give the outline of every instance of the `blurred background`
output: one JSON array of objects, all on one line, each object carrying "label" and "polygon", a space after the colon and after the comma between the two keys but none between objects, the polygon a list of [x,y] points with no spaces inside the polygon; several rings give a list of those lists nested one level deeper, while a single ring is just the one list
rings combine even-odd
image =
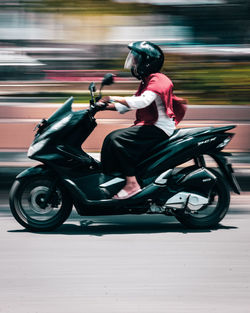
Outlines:
[{"label": "blurred background", "polygon": [[[75,98],[75,109],[85,108],[89,102],[88,85],[92,80],[98,84],[107,71],[116,74],[116,83],[105,90],[107,94],[124,95],[133,94],[139,82],[123,69],[124,60],[128,52],[127,45],[130,41],[149,40],[161,46],[165,54],[164,72],[173,80],[176,94],[188,99],[189,104],[187,113],[180,127],[233,124],[237,125],[236,135],[227,148],[232,153],[250,153],[250,141],[248,137],[250,129],[250,19],[250,0],[98,0],[0,0],[0,158],[3,164],[9,164],[10,156],[9,152],[15,152],[14,157],[17,161],[18,152],[26,152],[34,136],[33,128],[42,118],[46,118],[71,95]],[[99,126],[85,144],[85,150],[92,152],[99,152],[104,136],[111,130],[130,125],[133,119],[133,114],[120,116],[105,112],[97,115]]]}]

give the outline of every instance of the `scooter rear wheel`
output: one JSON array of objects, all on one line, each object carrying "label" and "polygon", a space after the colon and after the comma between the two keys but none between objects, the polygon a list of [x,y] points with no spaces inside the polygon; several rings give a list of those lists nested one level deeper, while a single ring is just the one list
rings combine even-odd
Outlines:
[{"label": "scooter rear wheel", "polygon": [[[230,202],[230,193],[228,185],[224,178],[216,171],[209,168],[209,169],[216,177],[216,182],[210,194],[210,200],[208,204],[203,206],[200,210],[194,212],[186,210],[184,211],[176,212],[176,216],[177,220],[187,227],[194,229],[205,229],[209,228],[216,227],[226,214],[228,210]],[[200,192],[197,190],[198,194]]]},{"label": "scooter rear wheel", "polygon": [[[46,177],[36,176],[38,177],[26,178],[21,180],[17,180],[14,182],[10,192],[10,206],[12,214],[17,221],[19,223],[27,229],[33,231],[37,232],[52,231],[61,225],[70,215],[72,208],[72,201],[64,187],[58,183],[54,183],[52,177]],[[48,193],[51,193],[49,197],[48,199]]]}]

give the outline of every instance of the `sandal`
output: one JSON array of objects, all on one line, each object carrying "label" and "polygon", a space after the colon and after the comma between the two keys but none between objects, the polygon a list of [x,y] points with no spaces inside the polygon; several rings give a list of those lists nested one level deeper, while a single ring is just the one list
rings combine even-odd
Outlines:
[{"label": "sandal", "polygon": [[116,195],[111,199],[116,199],[120,200],[127,199],[133,196],[142,191],[143,190],[139,189],[131,193],[129,193],[123,189],[116,194],[118,195]]}]

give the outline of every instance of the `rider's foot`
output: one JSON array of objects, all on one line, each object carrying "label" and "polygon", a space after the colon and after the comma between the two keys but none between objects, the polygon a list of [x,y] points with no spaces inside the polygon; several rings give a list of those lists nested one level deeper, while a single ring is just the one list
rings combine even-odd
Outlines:
[{"label": "rider's foot", "polygon": [[128,176],[130,177],[126,177],[126,184],[123,188],[123,189],[118,192],[113,198],[116,199],[126,199],[131,197],[141,191],[141,189],[139,184],[137,181],[135,176]]},{"label": "rider's foot", "polygon": [[135,195],[141,191],[141,188],[140,188],[138,189],[137,189],[133,191],[129,191],[129,192],[124,189],[122,189],[117,193],[118,194],[114,196],[113,199],[118,199],[120,200],[127,199]]}]

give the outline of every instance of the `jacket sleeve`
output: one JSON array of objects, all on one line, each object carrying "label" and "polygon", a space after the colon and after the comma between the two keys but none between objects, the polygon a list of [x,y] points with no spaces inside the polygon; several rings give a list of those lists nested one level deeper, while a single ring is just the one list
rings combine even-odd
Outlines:
[{"label": "jacket sleeve", "polygon": [[130,109],[132,110],[141,109],[146,107],[156,100],[157,96],[157,94],[151,91],[148,91],[148,90],[144,92],[139,96],[125,97],[126,101],[129,106]]}]

